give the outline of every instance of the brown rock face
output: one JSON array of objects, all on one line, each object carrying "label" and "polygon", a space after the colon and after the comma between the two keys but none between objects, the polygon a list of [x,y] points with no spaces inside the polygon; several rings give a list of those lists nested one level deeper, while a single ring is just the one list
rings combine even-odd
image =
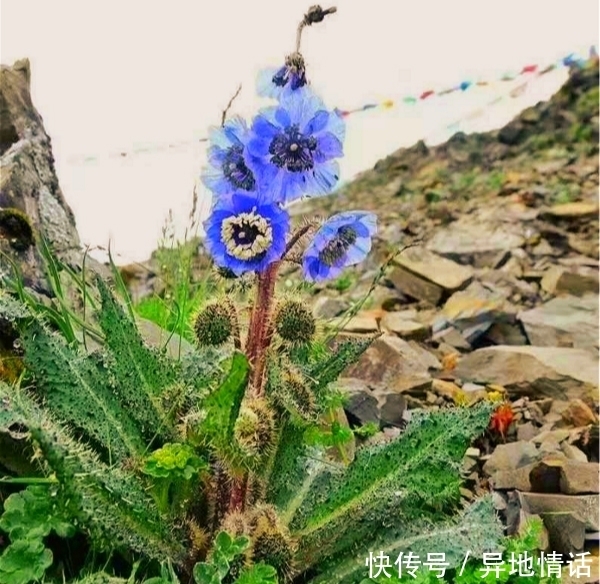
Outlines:
[{"label": "brown rock face", "polygon": [[373,343],[356,364],[348,367],[341,377],[364,381],[373,388],[379,388],[394,392],[423,392],[430,387],[432,381],[429,369],[440,365],[432,355],[428,361],[425,356],[404,340],[391,335],[383,335]]},{"label": "brown rock face", "polygon": [[566,399],[579,398],[591,403],[597,398],[598,360],[594,353],[581,349],[556,347],[510,346],[497,346],[478,350],[464,357],[458,365],[455,371],[456,376],[466,381],[494,383],[504,387],[512,394],[550,397],[557,399]]},{"label": "brown rock face", "polygon": [[[42,119],[32,103],[30,92],[30,71],[28,59],[14,63],[13,67],[1,66],[0,74],[0,250],[6,254],[21,268],[26,285],[39,290],[47,290],[43,275],[41,257],[36,246],[41,236],[46,239],[55,253],[67,261],[76,261],[80,256],[80,243],[73,214],[61,191],[55,171],[50,139],[44,129]],[[0,274],[10,273],[8,262],[0,256]]]}]

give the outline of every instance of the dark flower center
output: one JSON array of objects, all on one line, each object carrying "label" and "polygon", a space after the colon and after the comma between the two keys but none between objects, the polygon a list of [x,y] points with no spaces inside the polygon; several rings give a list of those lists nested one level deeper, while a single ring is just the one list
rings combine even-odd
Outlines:
[{"label": "dark flower center", "polygon": [[227,151],[222,168],[225,177],[234,187],[249,191],[255,190],[255,179],[252,173],[246,165],[243,156],[243,147],[240,145],[232,145]]},{"label": "dark flower center", "polygon": [[252,212],[242,213],[224,220],[221,227],[221,238],[227,249],[230,254],[238,259],[247,260],[255,259],[264,254],[271,245],[273,240],[272,229],[267,219],[261,216],[254,210]]},{"label": "dark flower center", "polygon": [[312,169],[314,166],[313,154],[317,148],[317,140],[312,136],[307,136],[300,133],[297,125],[292,125],[274,137],[269,147],[269,152],[271,155],[271,162],[280,168],[285,168],[291,172],[302,172]]},{"label": "dark flower center", "polygon": [[319,261],[328,266],[332,266],[341,259],[342,259],[349,249],[357,240],[357,233],[351,226],[341,226],[337,233],[327,244],[319,254]]}]

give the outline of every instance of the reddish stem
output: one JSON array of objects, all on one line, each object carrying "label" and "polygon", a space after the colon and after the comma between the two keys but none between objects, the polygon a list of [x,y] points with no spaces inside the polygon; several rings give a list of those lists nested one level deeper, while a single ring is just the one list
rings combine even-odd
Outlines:
[{"label": "reddish stem", "polygon": [[[281,262],[279,261],[270,265],[267,270],[258,276],[257,294],[250,320],[246,345],[246,356],[252,368],[249,380],[249,392],[252,397],[260,397],[264,389],[266,360],[266,353],[272,337],[271,314],[278,268]],[[244,510],[248,480],[248,475],[246,474],[242,477],[233,479],[231,487],[228,512]]]},{"label": "reddish stem", "polygon": [[231,487],[228,511],[230,513],[237,511],[242,511],[244,510],[248,480],[248,476],[247,474],[243,477],[234,479]]},{"label": "reddish stem", "polygon": [[246,355],[252,367],[249,384],[250,392],[253,397],[261,397],[264,387],[264,374],[266,363],[266,354],[271,338],[269,333],[272,307],[277,273],[280,262],[275,262],[269,266],[266,271],[258,276],[258,283],[257,296],[250,320],[246,350]]}]

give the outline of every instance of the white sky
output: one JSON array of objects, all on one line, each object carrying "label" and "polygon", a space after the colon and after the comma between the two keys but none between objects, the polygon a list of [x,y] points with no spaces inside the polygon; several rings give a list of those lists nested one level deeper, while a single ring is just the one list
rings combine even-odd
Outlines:
[{"label": "white sky", "polygon": [[[169,0],[1,0],[1,62],[7,65],[24,56],[31,60],[33,100],[51,137],[61,186],[75,213],[83,242],[105,246],[110,238],[122,261],[145,259],[155,247],[168,210],[173,209],[178,226],[184,224],[190,208],[193,185],[204,162],[204,148],[200,144],[123,158],[111,158],[109,154],[148,144],[188,141],[205,135],[208,126],[219,122],[222,110],[240,82],[244,90],[231,111],[250,117],[260,103],[254,95],[254,76],[263,66],[278,65],[294,45],[296,24],[313,0]],[[372,102],[454,85],[465,79],[493,79],[530,63],[545,64],[598,43],[599,0],[369,0],[337,0],[338,13],[304,32],[303,49],[311,81],[328,105],[348,109]],[[445,140],[444,126],[512,88],[509,83],[487,89],[474,89],[455,96],[432,98],[417,106],[403,106],[386,111],[359,113],[349,117],[342,180],[347,180],[383,156],[422,137]],[[563,70],[531,83],[525,96],[486,110],[486,116],[460,127],[464,130],[486,129],[503,123],[524,106],[547,97],[565,79]],[[81,156],[97,156],[97,161],[81,164]]]}]

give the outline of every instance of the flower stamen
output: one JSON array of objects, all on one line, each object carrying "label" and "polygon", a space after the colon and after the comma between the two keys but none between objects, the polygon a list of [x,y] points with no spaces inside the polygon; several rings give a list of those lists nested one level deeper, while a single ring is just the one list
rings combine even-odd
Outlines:
[{"label": "flower stamen", "polygon": [[223,166],[223,173],[225,177],[234,187],[248,191],[254,190],[255,186],[255,179],[252,173],[246,165],[243,156],[243,147],[240,145],[233,145],[228,149]]},{"label": "flower stamen", "polygon": [[357,240],[357,233],[351,226],[342,226],[337,233],[327,244],[319,254],[319,261],[328,266],[332,266],[344,257],[348,250]]},{"label": "flower stamen", "polygon": [[272,229],[268,220],[253,211],[239,214],[224,220],[221,227],[221,238],[229,254],[241,260],[250,260],[256,258],[267,251],[273,242],[273,236]]},{"label": "flower stamen", "polygon": [[301,172],[309,170],[314,167],[313,153],[317,148],[317,140],[312,136],[307,136],[301,133],[297,125],[292,125],[281,132],[274,137],[269,147],[269,154],[271,154],[271,162],[280,168],[284,167],[291,172]]}]

